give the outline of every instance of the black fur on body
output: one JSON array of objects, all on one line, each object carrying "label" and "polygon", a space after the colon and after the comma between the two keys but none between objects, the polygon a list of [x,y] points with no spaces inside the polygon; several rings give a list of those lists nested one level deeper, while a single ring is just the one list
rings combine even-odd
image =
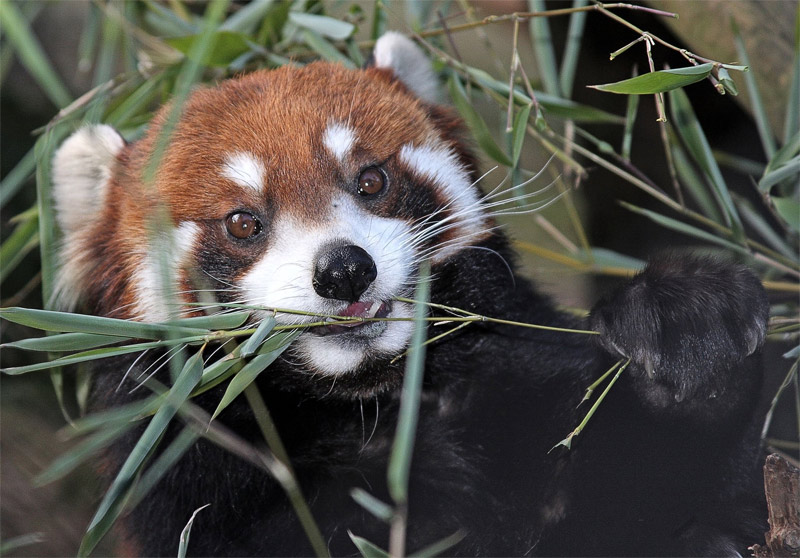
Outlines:
[{"label": "black fur on body", "polygon": [[[410,485],[407,550],[414,552],[460,530],[466,537],[446,554],[461,555],[736,555],[763,538],[766,514],[762,491],[759,429],[754,410],[761,381],[759,354],[748,355],[764,340],[767,300],[756,278],[740,266],[689,256],[660,260],[593,309],[590,324],[604,334],[599,338],[478,322],[429,347]],[[397,417],[399,393],[395,386],[376,395],[354,397],[345,376],[331,384],[304,382],[289,360],[276,362],[259,378],[259,386],[290,455],[298,480],[333,555],[356,555],[348,530],[386,548],[389,528],[353,501],[349,492],[357,486],[388,502],[386,468]],[[313,552],[282,489],[269,475],[208,442],[198,442],[124,521],[142,556],[171,555],[177,547],[179,533],[195,509],[211,504],[196,517],[188,553],[197,556],[309,555]],[[567,327],[589,326],[558,311],[522,277],[512,277],[504,260],[513,261],[505,237],[499,232],[481,244],[492,250],[465,249],[433,269],[432,301],[510,320]],[[570,450],[552,447],[578,424],[588,407],[577,407],[586,387],[621,357],[617,351],[634,358]],[[264,442],[242,397],[217,419],[257,445]],[[120,377],[106,373],[99,388],[105,400],[125,397],[114,391]],[[385,378],[387,367],[404,365],[375,362],[367,373]],[[215,390],[197,402],[212,410],[222,393]],[[112,452],[121,463],[131,446],[122,444]],[[651,374],[646,359],[660,359]]]}]

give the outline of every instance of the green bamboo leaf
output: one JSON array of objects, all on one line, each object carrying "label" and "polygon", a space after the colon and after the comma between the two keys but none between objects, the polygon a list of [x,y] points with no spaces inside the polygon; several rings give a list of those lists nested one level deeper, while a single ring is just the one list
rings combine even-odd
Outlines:
[{"label": "green bamboo leaf", "polygon": [[[580,52],[581,40],[587,14],[586,12],[575,12],[570,17],[567,35],[567,43],[564,49],[559,77],[560,93],[566,97],[571,97],[573,86],[579,56]],[[573,8],[580,8],[588,4],[588,0],[573,0],[572,5]]]},{"label": "green bamboo leaf", "polygon": [[794,199],[772,196],[771,200],[776,210],[783,220],[796,232],[800,232],[800,202]]},{"label": "green bamboo leaf", "polygon": [[265,16],[273,5],[274,0],[256,0],[244,5],[237,11],[227,18],[219,27],[220,31],[231,31],[251,35],[257,30]]},{"label": "green bamboo leaf", "polygon": [[790,260],[797,259],[797,250],[791,246],[788,236],[783,230],[779,233],[774,230],[773,225],[769,223],[762,214],[763,212],[760,208],[758,209],[745,198],[741,196],[734,196],[735,201],[745,222],[774,249]]},{"label": "green bamboo leaf", "polygon": [[[761,192],[765,193],[769,192],[772,187],[777,184],[792,177],[794,177],[800,173],[800,156],[796,156],[779,167],[773,170],[769,171],[759,180],[758,187]],[[795,183],[797,183],[797,178],[794,178]]]},{"label": "green bamboo leaf", "polygon": [[672,151],[673,161],[676,172],[686,190],[698,205],[702,213],[716,222],[723,222],[723,215],[716,197],[713,191],[709,191],[707,184],[698,174],[689,159],[687,154],[678,141],[673,141],[670,146]]},{"label": "green bamboo leaf", "polygon": [[527,129],[527,125],[532,107],[532,105],[525,105],[520,111],[514,121],[512,131],[513,138],[512,149],[512,167],[517,169]]},{"label": "green bamboo leaf", "polygon": [[[549,26],[548,18],[540,17],[534,17],[529,20],[529,29],[533,44],[533,49],[540,75],[546,92],[553,95],[561,95],[555,52]],[[545,0],[528,0],[529,11],[536,12],[546,11]]]},{"label": "green bamboo leaf", "polygon": [[775,154],[768,162],[765,169],[763,170],[763,174],[766,174],[780,167],[800,153],[800,130],[792,136],[788,138],[786,142]]},{"label": "green bamboo leaf", "polygon": [[108,409],[90,414],[75,420],[64,433],[68,436],[73,436],[112,426],[135,421],[154,413],[160,405],[164,395],[152,395],[123,405],[112,407]]},{"label": "green bamboo leaf", "polygon": [[350,493],[352,498],[367,511],[377,518],[385,522],[390,522],[394,512],[392,507],[361,488],[353,488]]},{"label": "green bamboo leaf", "polygon": [[734,239],[741,244],[745,243],[744,229],[732,198],[714,157],[709,144],[686,95],[682,90],[677,89],[669,93],[674,124],[687,149],[703,171],[711,183],[717,196],[722,204],[726,214],[726,223],[733,231]]},{"label": "green bamboo leaf", "polygon": [[629,95],[627,101],[625,124],[621,149],[621,155],[624,159],[629,161],[631,152],[633,132],[634,126],[636,119],[640,97],[637,95]]},{"label": "green bamboo leaf", "polygon": [[76,333],[63,333],[44,337],[23,339],[23,340],[5,343],[0,346],[0,348],[14,348],[26,350],[52,352],[75,351],[82,351],[120,342],[120,337],[114,336],[96,334]]},{"label": "green bamboo leaf", "polygon": [[375,2],[374,9],[373,18],[370,31],[370,38],[375,41],[385,33],[388,19],[387,8],[391,0],[378,0]]},{"label": "green bamboo leaf", "polygon": [[240,356],[246,358],[251,356],[256,351],[266,338],[268,334],[272,331],[276,323],[274,316],[270,316],[269,318],[263,319],[255,331],[242,345],[240,351]]},{"label": "green bamboo leaf", "polygon": [[322,58],[328,61],[342,64],[348,68],[355,68],[355,64],[350,59],[344,55],[331,43],[321,35],[312,29],[304,29],[302,36],[305,43]]},{"label": "green bamboo leaf", "polygon": [[205,505],[195,510],[181,533],[179,539],[178,558],[185,558],[187,554],[191,528],[198,513],[212,504],[205,504]]},{"label": "green bamboo leaf", "polygon": [[0,2],[0,27],[5,34],[7,40],[14,46],[19,60],[54,104],[60,108],[68,105],[73,100],[70,94],[48,60],[38,40],[31,32],[31,27],[22,15],[16,2]]},{"label": "green bamboo leaf", "polygon": [[[772,158],[776,151],[775,138],[771,129],[764,104],[754,77],[753,72],[748,72],[744,74],[745,83],[750,97],[750,102],[761,142],[768,159]],[[731,26],[738,57],[746,65],[750,64],[741,34],[735,20],[731,17]]]},{"label": "green bamboo leaf", "polygon": [[324,37],[334,40],[343,40],[349,37],[356,28],[353,24],[326,16],[297,12],[289,12],[289,20],[296,25]]},{"label": "green bamboo leaf", "polygon": [[0,246],[0,262],[2,262],[2,269],[0,269],[0,283],[2,283],[18,265],[30,251],[38,245],[39,222],[37,214],[16,226],[14,231]]},{"label": "green bamboo leaf", "polygon": [[222,411],[256,379],[258,375],[277,359],[280,355],[299,334],[298,330],[288,332],[280,332],[275,334],[261,346],[257,355],[236,373],[229,383],[223,396],[212,416],[213,421]]},{"label": "green bamboo leaf", "polygon": [[653,221],[662,226],[707,242],[718,245],[740,254],[750,256],[749,250],[740,245],[716,236],[703,230],[652,211],[629,204],[625,202],[618,202],[624,207],[636,213],[643,215]]},{"label": "green bamboo leaf", "polygon": [[712,62],[700,65],[652,72],[617,82],[598,85],[587,86],[601,91],[619,94],[632,94],[636,95],[662,93],[680,88],[706,79],[714,68]]},{"label": "green bamboo leaf", "polygon": [[786,116],[785,114],[784,144],[788,144],[793,136],[800,133],[800,9],[795,9],[795,31],[794,50],[790,85],[787,99]]},{"label": "green bamboo leaf", "polygon": [[195,34],[199,29],[194,23],[187,21],[165,6],[157,2],[145,2],[147,9],[144,15],[144,20],[147,29],[151,29],[161,36],[171,37]]},{"label": "green bamboo leaf", "polygon": [[12,552],[24,547],[43,542],[46,540],[44,533],[38,532],[34,532],[23,535],[0,542],[0,556],[9,556]]},{"label": "green bamboo leaf", "polygon": [[634,273],[642,270],[646,264],[644,261],[634,257],[625,255],[608,249],[595,247],[591,249],[590,259],[585,252],[581,251],[582,257],[588,261],[592,261],[596,265],[602,267],[626,269]]},{"label": "green bamboo leaf", "polygon": [[212,364],[205,369],[199,388],[203,388],[203,391],[210,383],[216,385],[219,378],[226,374],[231,367],[244,361],[238,356],[238,346],[236,351],[217,361]]},{"label": "green bamboo leaf", "polygon": [[116,440],[136,425],[132,423],[115,424],[96,433],[61,455],[42,472],[34,478],[34,485],[41,486],[51,483],[65,476],[82,464],[86,463],[101,450],[109,446]]},{"label": "green bamboo leaf", "polygon": [[[218,31],[214,36],[215,43],[213,49],[208,49],[203,52],[203,56],[198,62],[204,66],[226,67],[239,56],[250,50],[249,38],[242,33],[231,31]],[[202,35],[200,34],[185,36],[167,39],[165,43],[189,57],[196,40]]]},{"label": "green bamboo leaf", "polygon": [[210,333],[209,329],[184,327],[162,324],[156,324],[111,318],[45,310],[10,307],[0,309],[0,317],[12,322],[47,331],[90,333],[110,335],[138,339],[163,339],[176,335],[191,336],[206,335]]},{"label": "green bamboo leaf", "polygon": [[414,329],[406,362],[397,427],[387,470],[388,486],[391,497],[398,504],[404,504],[407,500],[409,474],[419,409],[421,389],[423,377],[426,347],[424,343],[427,336],[427,304],[430,294],[430,266],[426,260],[421,267],[414,299],[419,301],[415,306]]},{"label": "green bamboo leaf", "polygon": [[130,500],[130,507],[133,508],[157,485],[160,480],[196,442],[200,435],[197,431],[189,427],[185,427],[159,455],[141,476],[134,488]]},{"label": "green bamboo leaf", "polygon": [[114,127],[119,127],[126,126],[133,117],[149,107],[154,100],[158,98],[166,73],[162,73],[151,77],[136,87],[136,89],[115,106],[109,113],[105,120],[105,122]]},{"label": "green bamboo leaf", "polygon": [[[550,115],[585,123],[595,123],[624,124],[624,118],[593,107],[539,91],[534,91],[538,103]],[[507,98],[510,91],[508,83],[497,80],[485,71],[470,67],[465,67],[464,70],[472,80],[479,85],[497,93]],[[518,88],[515,88],[513,94],[514,101],[524,106],[532,102],[529,96]]]},{"label": "green bamboo leaf", "polygon": [[193,317],[174,320],[168,324],[183,327],[188,327],[193,329],[220,330],[230,330],[242,326],[249,317],[251,313],[244,311],[237,312],[226,312],[213,315]]},{"label": "green bamboo leaf", "polygon": [[79,550],[79,556],[87,556],[105,534],[121,512],[135,480],[145,461],[155,448],[178,409],[187,399],[202,377],[203,365],[201,352],[197,352],[188,359],[162,404],[135,445],[101,502],[90,523]]},{"label": "green bamboo leaf", "polygon": [[196,337],[179,338],[134,344],[117,347],[102,348],[85,351],[45,362],[23,366],[0,369],[4,373],[8,375],[19,375],[31,372],[62,366],[66,366],[94,360],[119,356],[151,349],[183,344],[196,344],[204,341],[205,336],[194,336]]},{"label": "green bamboo leaf", "polygon": [[36,163],[35,154],[32,148],[0,182],[0,208],[4,207],[16,194],[33,174],[35,169]]},{"label": "green bamboo leaf", "polygon": [[508,167],[513,167],[512,162],[509,158],[499,147],[490,133],[486,124],[482,118],[473,107],[459,78],[453,73],[448,81],[450,94],[454,104],[459,112],[466,122],[481,149],[491,158],[501,164]]},{"label": "green bamboo leaf", "polygon": [[348,530],[348,535],[357,548],[363,558],[388,558],[389,553],[385,551],[373,543],[361,537],[354,535],[352,532]]},{"label": "green bamboo leaf", "polygon": [[413,552],[411,555],[417,558],[432,558],[440,555],[448,551],[462,540],[464,539],[465,533],[461,531],[457,531],[457,532],[418,551]]}]

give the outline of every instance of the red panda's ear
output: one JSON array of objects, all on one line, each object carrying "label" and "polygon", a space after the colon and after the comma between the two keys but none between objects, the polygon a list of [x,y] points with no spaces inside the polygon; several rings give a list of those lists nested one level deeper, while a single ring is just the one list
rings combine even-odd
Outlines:
[{"label": "red panda's ear", "polygon": [[400,81],[404,83],[408,89],[422,100],[431,103],[439,103],[438,83],[430,61],[423,52],[411,39],[397,32],[387,32],[379,38],[375,45],[373,53],[374,65],[379,68],[390,69]]},{"label": "red panda's ear", "polygon": [[105,193],[116,157],[126,144],[118,132],[108,125],[90,125],[82,128],[71,135],[54,153],[52,169],[53,193],[58,224],[66,236],[76,232],[91,219],[100,210],[105,202]]},{"label": "red panda's ear", "polygon": [[57,222],[64,236],[59,255],[61,267],[54,290],[54,299],[50,302],[59,309],[68,310],[74,309],[78,301],[82,297],[89,275],[94,272],[95,263],[89,256],[90,248],[96,239],[91,238],[91,227],[96,224],[107,202],[107,191],[117,156],[125,145],[125,141],[112,127],[105,125],[90,125],[82,128],[71,135],[56,151],[52,163],[53,197]]}]

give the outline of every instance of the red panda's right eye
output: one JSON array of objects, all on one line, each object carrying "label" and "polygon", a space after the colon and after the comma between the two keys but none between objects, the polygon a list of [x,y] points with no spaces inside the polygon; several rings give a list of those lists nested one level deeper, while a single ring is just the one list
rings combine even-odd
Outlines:
[{"label": "red panda's right eye", "polygon": [[253,236],[261,232],[262,226],[258,219],[249,213],[241,212],[237,212],[228,216],[226,220],[226,227],[229,233],[236,238],[241,239],[245,239]]}]

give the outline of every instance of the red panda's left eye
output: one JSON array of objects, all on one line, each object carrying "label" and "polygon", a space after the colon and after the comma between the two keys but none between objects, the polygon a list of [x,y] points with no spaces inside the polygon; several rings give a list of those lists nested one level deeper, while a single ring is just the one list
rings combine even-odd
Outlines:
[{"label": "red panda's left eye", "polygon": [[358,186],[357,190],[360,195],[364,196],[376,194],[384,188],[385,182],[385,176],[378,168],[370,167],[361,172],[358,179]]},{"label": "red panda's left eye", "polygon": [[251,237],[261,232],[262,227],[260,221],[254,216],[248,213],[242,212],[238,212],[230,215],[226,218],[226,227],[229,233],[236,238],[243,239]]}]

